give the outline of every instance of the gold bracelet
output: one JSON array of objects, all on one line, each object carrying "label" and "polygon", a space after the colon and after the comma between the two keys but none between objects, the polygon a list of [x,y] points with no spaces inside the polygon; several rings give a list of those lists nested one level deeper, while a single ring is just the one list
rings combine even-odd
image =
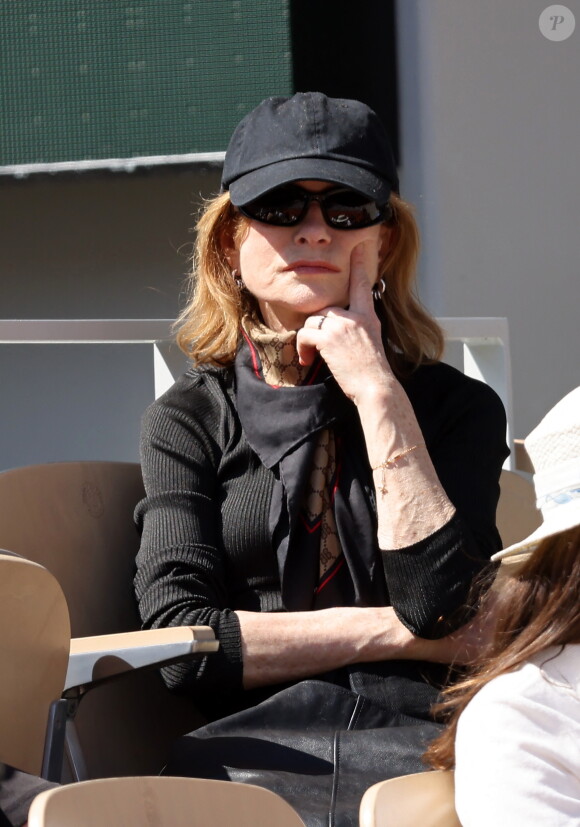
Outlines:
[{"label": "gold bracelet", "polygon": [[390,468],[395,467],[398,461],[414,451],[424,444],[423,441],[403,450],[397,454],[387,459],[379,465],[371,468],[372,471],[382,470],[381,483],[379,490],[382,495],[386,494],[388,490],[386,484],[386,473]]}]

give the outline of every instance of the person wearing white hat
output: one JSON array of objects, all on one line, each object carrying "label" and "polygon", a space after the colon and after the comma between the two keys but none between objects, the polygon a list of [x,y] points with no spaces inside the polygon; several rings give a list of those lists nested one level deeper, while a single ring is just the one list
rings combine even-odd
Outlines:
[{"label": "person wearing white hat", "polygon": [[488,593],[488,607],[495,619],[493,640],[466,678],[448,690],[440,709],[450,715],[447,729],[430,747],[425,757],[434,768],[455,769],[456,810],[463,827],[543,825],[562,827],[580,823],[580,386],[561,399],[524,441],[535,468],[534,482],[542,523],[530,536],[494,555],[493,559],[501,562],[499,587]]}]

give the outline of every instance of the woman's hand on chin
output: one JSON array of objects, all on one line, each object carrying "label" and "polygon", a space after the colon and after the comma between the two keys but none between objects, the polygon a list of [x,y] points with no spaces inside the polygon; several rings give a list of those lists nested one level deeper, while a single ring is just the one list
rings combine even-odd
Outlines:
[{"label": "woman's hand on chin", "polygon": [[318,351],[327,364],[344,393],[358,405],[366,398],[389,393],[395,380],[383,348],[380,322],[375,312],[372,295],[372,285],[377,281],[378,263],[378,251],[372,242],[365,241],[357,245],[352,251],[349,290],[349,308],[327,307],[316,314],[309,316],[297,334],[297,348],[301,365],[311,365]]}]

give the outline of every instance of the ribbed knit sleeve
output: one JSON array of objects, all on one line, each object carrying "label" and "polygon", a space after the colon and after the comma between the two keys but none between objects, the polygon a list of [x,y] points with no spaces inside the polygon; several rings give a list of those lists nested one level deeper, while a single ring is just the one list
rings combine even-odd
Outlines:
[{"label": "ribbed knit sleeve", "polygon": [[224,452],[231,438],[228,428],[228,399],[226,394],[209,393],[204,375],[185,376],[164,396],[151,405],[144,415],[142,427],[141,455],[146,497],[136,508],[136,521],[142,532],[141,548],[138,555],[135,587],[143,628],[152,628],[176,625],[210,625],[220,643],[218,653],[168,667],[162,673],[169,687],[183,691],[235,691],[242,686],[242,662],[239,623],[232,606],[232,596],[226,585],[230,576],[222,537],[221,494],[217,481],[219,468],[224,463]]},{"label": "ribbed knit sleeve", "polygon": [[501,400],[489,386],[466,377],[447,365],[441,364],[421,369],[421,374],[411,378],[406,388],[424,435],[426,444],[440,481],[450,500],[456,506],[456,514],[446,525],[429,537],[409,547],[395,550],[383,550],[383,563],[391,602],[401,620],[413,633],[426,638],[441,638],[465,623],[476,605],[468,600],[474,579],[489,563],[490,556],[502,546],[495,524],[501,467],[509,452],[506,445],[506,416]]}]

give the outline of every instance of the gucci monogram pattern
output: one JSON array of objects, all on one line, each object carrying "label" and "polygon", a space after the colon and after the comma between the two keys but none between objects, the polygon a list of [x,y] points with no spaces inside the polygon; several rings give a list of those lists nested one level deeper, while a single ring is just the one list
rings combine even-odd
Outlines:
[{"label": "gucci monogram pattern", "polygon": [[262,323],[250,317],[245,317],[243,321],[244,330],[257,347],[261,360],[264,379],[270,385],[276,387],[292,387],[300,384],[304,381],[308,368],[300,365],[296,348],[296,331],[288,331],[281,333],[272,331]]}]

